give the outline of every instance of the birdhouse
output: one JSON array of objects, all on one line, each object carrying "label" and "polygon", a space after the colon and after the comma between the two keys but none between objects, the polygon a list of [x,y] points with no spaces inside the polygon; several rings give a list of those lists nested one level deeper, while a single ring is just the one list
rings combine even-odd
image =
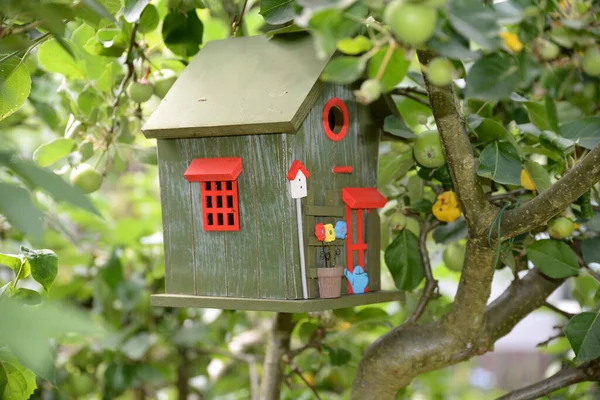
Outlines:
[{"label": "birdhouse", "polygon": [[155,306],[215,308],[291,312],[308,312],[396,300],[402,296],[399,291],[382,291],[380,283],[380,224],[377,210],[387,202],[376,188],[378,147],[383,118],[396,110],[389,98],[368,106],[358,104],[350,86],[321,82],[319,78],[327,62],[316,57],[312,41],[308,36],[284,35],[290,38],[242,37],[207,43],[190,63],[143,128],[146,137],[157,139],[165,254],[165,293],[151,296]]}]

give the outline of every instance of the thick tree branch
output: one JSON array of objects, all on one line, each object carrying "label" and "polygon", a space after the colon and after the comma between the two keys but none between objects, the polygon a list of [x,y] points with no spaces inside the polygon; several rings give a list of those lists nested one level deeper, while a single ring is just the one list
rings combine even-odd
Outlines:
[{"label": "thick tree branch", "polygon": [[[452,85],[441,87],[429,84],[424,73],[424,78],[429,97],[429,102],[432,108],[437,127],[440,133],[448,168],[464,214],[470,230],[476,233],[486,229],[491,222],[495,207],[488,203],[476,174],[476,163],[471,144],[465,126],[459,102]],[[418,56],[421,63],[426,66],[434,57],[433,53],[426,51],[419,51]]]},{"label": "thick tree branch", "polygon": [[261,394],[260,399],[267,400],[276,400],[280,398],[281,385],[283,376],[281,365],[282,356],[289,351],[291,333],[293,328],[292,318],[292,314],[288,313],[277,313],[274,320],[269,336],[267,346],[267,350],[264,363],[264,370],[261,388]]},{"label": "thick tree branch", "polygon": [[578,383],[586,381],[600,381],[600,358],[581,365],[577,367],[564,369],[552,376],[546,379],[526,387],[516,390],[498,398],[497,400],[533,400],[549,394],[555,391],[572,385]]},{"label": "thick tree branch", "polygon": [[446,329],[439,323],[424,326],[412,325],[405,325],[395,328],[372,344],[367,350],[360,364],[353,386],[352,399],[376,398],[380,400],[394,399],[398,390],[407,385],[417,376],[423,373],[452,365],[491,350],[496,341],[510,332],[514,326],[530,313],[543,305],[547,297],[564,281],[549,279],[536,270],[531,270],[523,279],[516,281],[497,299],[488,306],[484,316],[484,325],[479,333],[465,341],[463,336]]},{"label": "thick tree branch", "polygon": [[501,227],[502,231],[501,238],[505,240],[536,228],[544,223],[562,211],[600,180],[600,143],[584,158],[548,189],[516,209],[507,211],[502,218]]}]

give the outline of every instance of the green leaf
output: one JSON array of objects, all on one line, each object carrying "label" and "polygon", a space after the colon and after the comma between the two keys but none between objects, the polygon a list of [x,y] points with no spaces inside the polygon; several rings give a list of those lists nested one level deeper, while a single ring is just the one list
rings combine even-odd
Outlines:
[{"label": "green leaf", "polygon": [[514,92],[519,86],[521,79],[519,67],[515,58],[505,53],[494,53],[482,57],[471,67],[467,75],[466,82],[466,88],[467,96],[487,101],[493,101],[510,98],[512,92]]},{"label": "green leaf", "polygon": [[102,17],[109,20],[110,21],[114,21],[114,18],[112,14],[106,9],[102,3],[97,1],[98,0],[82,0],[81,2],[94,12],[100,17]]},{"label": "green leaf", "polygon": [[388,247],[385,251],[384,258],[387,266],[391,273],[397,288],[403,290],[409,291],[414,289],[420,284],[424,277],[424,269],[419,250],[418,238],[412,232],[407,229],[403,229]]},{"label": "green leaf", "polygon": [[294,3],[293,0],[260,0],[260,10],[259,12],[267,23],[273,25],[280,25],[292,20],[294,18],[295,14],[293,7]]},{"label": "green leaf", "polygon": [[11,352],[7,347],[0,347],[0,398],[4,400],[21,400],[28,399],[33,393],[37,387],[35,374],[30,370],[23,366]]},{"label": "green leaf", "polygon": [[162,37],[167,48],[177,55],[184,57],[191,57],[197,53],[202,42],[203,29],[203,25],[194,8],[184,15],[177,11],[169,13],[164,19],[162,29]]},{"label": "green leaf", "polygon": [[18,301],[23,304],[28,305],[37,305],[42,302],[42,298],[39,292],[32,290],[24,288],[16,288],[11,295],[11,299]]},{"label": "green leaf", "polygon": [[0,64],[0,120],[2,120],[21,108],[27,99],[31,90],[31,79],[27,67],[18,59],[13,57]]},{"label": "green leaf", "polygon": [[124,354],[130,359],[136,361],[140,361],[150,347],[152,343],[152,336],[147,332],[143,332],[134,336],[129,339],[120,347],[120,351]]},{"label": "green leaf", "polygon": [[55,200],[65,202],[93,213],[100,216],[100,214],[91,202],[89,198],[78,189],[70,185],[61,178],[50,171],[39,167],[34,164],[23,161],[12,161],[9,166],[13,171],[24,179],[34,188],[38,187],[49,193]]},{"label": "green leaf", "polygon": [[10,268],[17,273],[21,266],[22,261],[20,257],[17,255],[0,253],[0,265],[4,265]]},{"label": "green leaf", "polygon": [[435,242],[443,244],[456,242],[466,237],[467,235],[467,228],[466,221],[463,217],[453,222],[438,227],[433,231],[432,236]]},{"label": "green leaf", "polygon": [[316,11],[311,17],[308,26],[312,32],[318,57],[325,58],[332,55],[336,48],[337,42],[345,38],[354,36],[363,24],[348,17],[351,16],[362,18],[368,14],[368,8],[362,2],[358,2],[346,10],[339,8],[327,8]]},{"label": "green leaf", "polygon": [[21,250],[23,254],[28,260],[31,267],[31,274],[34,279],[43,286],[48,293],[58,273],[58,256],[51,250],[47,249],[35,250],[31,250],[21,246]]},{"label": "green leaf", "polygon": [[333,58],[326,66],[320,78],[325,81],[331,81],[348,84],[357,80],[361,75],[365,67],[364,61],[360,57],[341,56]]},{"label": "green leaf", "polygon": [[409,139],[416,138],[416,136],[406,125],[403,120],[398,117],[394,115],[390,115],[385,118],[383,130],[388,133],[398,137]]},{"label": "green leaf", "polygon": [[573,140],[580,146],[587,149],[593,149],[600,141],[600,116],[594,116],[568,122],[560,126],[560,133],[562,137]]},{"label": "green leaf", "polygon": [[559,132],[558,117],[556,105],[550,96],[546,95],[544,98],[544,104],[550,130],[555,132]]},{"label": "green leaf", "polygon": [[33,153],[33,160],[42,167],[50,166],[51,165],[70,154],[75,147],[75,143],[72,139],[62,138],[58,138],[51,142],[39,146]]},{"label": "green leaf", "polygon": [[150,0],[125,0],[125,4],[123,12],[124,17],[127,22],[132,23],[137,22],[142,14],[145,8],[150,2]]},{"label": "green leaf", "polygon": [[559,279],[579,274],[579,266],[575,252],[564,242],[550,239],[543,239],[535,242],[527,247],[527,251],[528,259],[544,274],[551,278]]},{"label": "green leaf", "polygon": [[0,197],[0,214],[3,214],[11,224],[20,231],[31,236],[34,240],[38,240],[42,237],[43,224],[42,226],[43,215],[32,203],[29,192],[21,187],[0,183],[0,193],[3,193]]},{"label": "green leaf", "polygon": [[328,353],[331,363],[331,365],[336,366],[341,366],[347,364],[350,360],[352,355],[349,351],[343,348],[334,348],[328,347]]},{"label": "green leaf", "polygon": [[493,9],[485,5],[480,0],[450,0],[448,4],[448,18],[453,28],[467,39],[472,40],[486,50],[494,50],[500,46],[500,41],[498,36],[499,30],[499,26],[497,22],[497,16]]},{"label": "green leaf", "polygon": [[499,183],[503,184],[520,185],[520,174],[522,169],[521,162],[516,149],[510,143],[506,142],[493,141],[484,148],[479,157],[479,165],[477,173],[480,176],[491,179]]},{"label": "green leaf", "polygon": [[145,8],[140,17],[138,31],[143,34],[148,33],[153,31],[157,28],[160,21],[160,17],[157,9],[154,5],[148,4]]},{"label": "green leaf", "polygon": [[2,324],[0,324],[0,342],[8,346],[22,365],[32,370],[35,374],[53,382],[55,374],[54,357],[50,351],[51,347],[48,339],[62,337],[67,333],[73,333],[92,334],[97,333],[98,329],[92,322],[88,316],[70,307],[62,306],[60,308],[50,305],[45,302],[35,307],[25,307],[19,302],[12,299],[4,299],[0,303],[0,315],[2,315]]},{"label": "green leaf", "polygon": [[483,142],[487,142],[493,140],[506,140],[509,138],[509,134],[505,127],[496,121],[488,118],[483,118],[478,121],[478,125],[474,130],[477,134],[479,140]]},{"label": "green leaf", "polygon": [[540,103],[528,101],[524,102],[524,103],[531,122],[541,130],[552,130],[547,113],[546,106]]},{"label": "green leaf", "polygon": [[548,149],[555,150],[563,154],[571,154],[574,150],[575,146],[575,142],[569,139],[564,138],[550,131],[544,130],[539,137],[540,144]]},{"label": "green leaf", "polygon": [[525,168],[528,174],[532,180],[538,192],[540,193],[548,189],[551,185],[551,179],[550,175],[543,166],[534,161],[529,161],[525,163]]},{"label": "green leaf", "polygon": [[[85,67],[84,63],[74,58],[61,46],[57,40],[53,39],[47,41],[40,46],[38,52],[38,61],[41,67],[47,71],[64,75],[65,77],[73,79],[81,79],[85,78]],[[74,43],[71,41],[66,41],[69,43]]]},{"label": "green leaf", "polygon": [[476,60],[481,57],[481,53],[472,51],[470,49],[468,40],[455,33],[452,29],[449,28],[444,30],[443,36],[435,36],[427,42],[427,46],[439,54],[448,58],[460,60]]},{"label": "green leaf", "polygon": [[573,317],[565,326],[564,331],[576,355],[575,361],[582,362],[590,361],[600,357],[600,313],[584,312]]},{"label": "green leaf", "polygon": [[365,36],[360,35],[353,38],[347,38],[340,40],[337,44],[337,49],[343,53],[350,55],[357,55],[364,52],[369,51],[372,47],[372,42]]},{"label": "green leaf", "polygon": [[581,250],[583,258],[586,264],[596,263],[600,263],[600,236],[589,239],[583,240],[580,242],[581,246]]},{"label": "green leaf", "polygon": [[103,265],[98,274],[102,279],[112,290],[116,290],[117,286],[122,282],[124,278],[123,271],[123,267],[115,249],[111,255],[108,261]]},{"label": "green leaf", "polygon": [[[406,55],[404,49],[398,47],[392,54],[380,80],[385,91],[390,91],[403,80],[407,73],[410,65],[410,61],[406,59]],[[381,49],[369,60],[368,67],[368,74],[369,78],[374,79],[378,76],[379,72],[388,49],[388,45]]]}]

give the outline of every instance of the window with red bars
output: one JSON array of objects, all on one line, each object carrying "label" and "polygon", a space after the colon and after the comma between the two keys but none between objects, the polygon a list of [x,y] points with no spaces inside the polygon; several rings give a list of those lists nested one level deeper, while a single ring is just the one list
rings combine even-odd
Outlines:
[{"label": "window with red bars", "polygon": [[201,183],[202,210],[203,216],[203,226],[205,231],[239,231],[239,215],[238,198],[237,181],[209,181]]}]

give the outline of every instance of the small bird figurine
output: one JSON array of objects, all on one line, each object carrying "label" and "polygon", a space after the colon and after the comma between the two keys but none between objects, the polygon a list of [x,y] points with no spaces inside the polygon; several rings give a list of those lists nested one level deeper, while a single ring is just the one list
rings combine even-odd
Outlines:
[{"label": "small bird figurine", "polygon": [[361,266],[355,266],[351,273],[348,269],[344,269],[344,275],[348,280],[352,288],[353,293],[364,293],[369,281],[368,275]]}]

